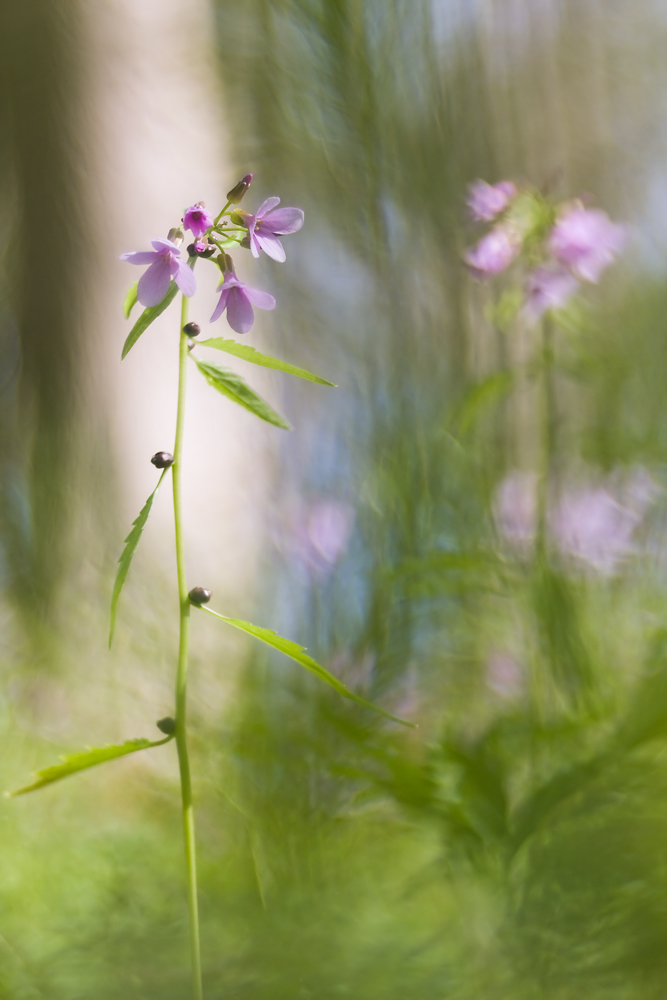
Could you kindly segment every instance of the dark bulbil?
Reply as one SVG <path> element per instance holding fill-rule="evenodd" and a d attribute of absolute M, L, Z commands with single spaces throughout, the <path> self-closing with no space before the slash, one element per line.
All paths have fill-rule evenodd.
<path fill-rule="evenodd" d="M 201 331 L 200 327 L 197 323 L 193 322 L 188 322 L 183 328 L 183 332 L 190 337 L 197 337 Z"/>
<path fill-rule="evenodd" d="M 170 467 L 173 463 L 174 459 L 172 454 L 162 451 L 153 455 L 150 461 L 157 469 L 162 469 Z"/>
<path fill-rule="evenodd" d="M 195 587 L 189 592 L 188 597 L 191 604 L 198 606 L 208 603 L 212 595 L 210 590 L 208 590 L 202 587 Z"/>
<path fill-rule="evenodd" d="M 171 717 L 166 717 L 159 720 L 156 724 L 159 730 L 167 735 L 171 735 L 175 733 L 176 727 L 176 721 Z"/>

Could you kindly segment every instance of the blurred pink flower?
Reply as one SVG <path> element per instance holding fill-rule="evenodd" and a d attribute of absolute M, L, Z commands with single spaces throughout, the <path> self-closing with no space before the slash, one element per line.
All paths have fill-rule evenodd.
<path fill-rule="evenodd" d="M 580 564 L 584 563 L 600 575 L 608 576 L 614 573 L 621 562 L 635 552 L 634 534 L 658 492 L 658 486 L 646 470 L 638 468 L 623 476 L 612 474 L 603 485 L 564 488 L 557 500 L 550 501 L 547 513 L 547 528 L 551 542 L 562 555 Z M 493 510 L 497 529 L 509 544 L 522 555 L 526 555 L 535 540 L 537 516 L 537 478 L 534 474 L 513 472 L 502 482 L 497 492 Z"/>
<path fill-rule="evenodd" d="M 309 503 L 297 503 L 287 515 L 285 523 L 275 534 L 275 542 L 280 550 L 295 557 L 306 567 L 317 574 L 325 573 L 335 566 L 346 550 L 354 527 L 355 511 L 349 504 L 335 500 L 322 499 Z"/>
<path fill-rule="evenodd" d="M 467 203 L 474 218 L 479 221 L 491 221 L 506 208 L 517 192 L 516 186 L 511 181 L 502 181 L 495 185 L 490 185 L 482 180 L 478 180 L 470 185 Z"/>
<path fill-rule="evenodd" d="M 623 249 L 627 236 L 625 228 L 612 222 L 603 210 L 587 209 L 576 202 L 567 207 L 556 222 L 548 240 L 548 248 L 558 262 L 570 269 L 577 278 L 594 283 L 598 281 L 602 272 Z"/>
<path fill-rule="evenodd" d="M 480 240 L 476 246 L 466 251 L 463 257 L 475 277 L 482 278 L 487 275 L 494 275 L 500 273 L 506 269 L 518 254 L 520 248 L 520 244 L 515 235 L 503 226 L 497 226 Z"/>
<path fill-rule="evenodd" d="M 526 300 L 524 308 L 527 317 L 532 320 L 538 320 L 547 310 L 564 306 L 579 287 L 579 283 L 572 273 L 563 267 L 554 266 L 536 268 L 528 277 L 526 284 Z"/>

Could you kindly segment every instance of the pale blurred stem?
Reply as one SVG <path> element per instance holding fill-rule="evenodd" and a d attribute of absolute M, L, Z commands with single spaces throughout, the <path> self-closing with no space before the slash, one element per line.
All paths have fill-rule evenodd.
<path fill-rule="evenodd" d="M 547 314 L 542 322 L 541 337 L 541 411 L 539 423 L 540 431 L 540 446 L 542 467 L 538 482 L 536 555 L 540 561 L 546 558 L 548 538 L 548 508 L 550 487 L 553 479 L 556 439 L 556 423 L 557 417 L 554 378 L 554 356 L 553 341 L 554 333 L 551 319 Z"/>
<path fill-rule="evenodd" d="M 172 469 L 177 569 L 180 612 L 180 626 L 178 664 L 176 686 L 176 735 L 182 796 L 182 808 L 188 892 L 193 984 L 193 993 L 195 1000 L 203 1000 L 202 987 L 196 866 L 195 835 L 190 769 L 187 745 L 186 713 L 187 709 L 187 682 L 190 616 L 190 607 L 186 577 L 183 532 L 181 472 L 185 410 L 188 337 L 182 330 L 188 321 L 189 299 L 182 295 L 179 342 L 179 372 L 176 434 Z M 190 267 L 194 266 L 195 258 L 191 258 Z"/>

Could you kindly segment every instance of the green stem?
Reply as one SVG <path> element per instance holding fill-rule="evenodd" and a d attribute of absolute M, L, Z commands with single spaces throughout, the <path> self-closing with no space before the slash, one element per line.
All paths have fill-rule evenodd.
<path fill-rule="evenodd" d="M 203 1000 L 201 969 L 194 820 L 190 771 L 187 743 L 186 715 L 187 711 L 187 682 L 190 616 L 190 607 L 186 577 L 183 532 L 181 473 L 185 409 L 188 338 L 182 329 L 188 321 L 188 299 L 183 295 L 181 307 L 178 400 L 174 461 L 172 467 L 177 570 L 180 612 L 180 625 L 178 663 L 176 686 L 176 735 L 182 796 L 182 810 L 188 889 L 193 986 L 194 1000 Z"/>
<path fill-rule="evenodd" d="M 557 420 L 553 365 L 553 329 L 550 317 L 546 315 L 543 321 L 541 350 L 542 358 L 542 418 L 540 422 L 541 438 L 542 468 L 538 486 L 537 519 L 537 555 L 542 559 L 546 556 L 547 542 L 547 521 L 549 493 L 553 477 L 556 446 L 556 424 Z"/>

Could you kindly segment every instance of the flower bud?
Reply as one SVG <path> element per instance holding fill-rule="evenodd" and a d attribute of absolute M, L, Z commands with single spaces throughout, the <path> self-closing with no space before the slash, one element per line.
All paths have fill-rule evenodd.
<path fill-rule="evenodd" d="M 237 204 L 241 201 L 249 187 L 253 177 L 252 173 L 247 173 L 227 194 L 227 201 L 233 204 Z"/>
<path fill-rule="evenodd" d="M 212 595 L 210 591 L 202 587 L 195 587 L 189 592 L 188 597 L 191 604 L 198 606 L 208 603 Z"/>
<path fill-rule="evenodd" d="M 183 331 L 187 336 L 192 337 L 197 337 L 201 331 L 200 327 L 197 323 L 193 322 L 188 322 L 183 326 Z"/>
<path fill-rule="evenodd" d="M 156 453 L 150 460 L 153 465 L 159 469 L 169 468 L 173 463 L 174 459 L 172 454 L 162 451 Z"/>
<path fill-rule="evenodd" d="M 167 238 L 176 245 L 179 246 L 183 242 L 184 236 L 184 231 L 179 227 L 169 229 Z"/>
<path fill-rule="evenodd" d="M 175 733 L 176 729 L 176 721 L 171 717 L 165 717 L 157 722 L 156 724 L 159 730 L 167 735 L 171 735 Z"/>
<path fill-rule="evenodd" d="M 229 218 L 235 225 L 240 226 L 246 226 L 246 219 L 250 217 L 250 213 L 245 212 L 244 210 L 238 209 L 231 213 Z"/>
<path fill-rule="evenodd" d="M 201 257 L 210 258 L 216 251 L 216 247 L 203 240 L 197 240 L 187 246 L 188 257 Z"/>

